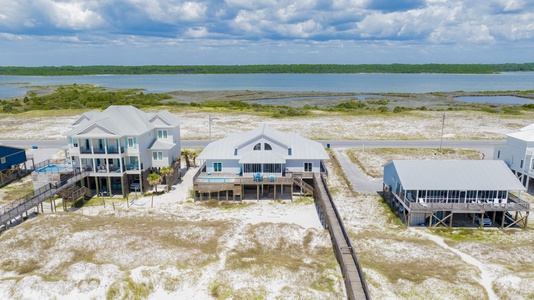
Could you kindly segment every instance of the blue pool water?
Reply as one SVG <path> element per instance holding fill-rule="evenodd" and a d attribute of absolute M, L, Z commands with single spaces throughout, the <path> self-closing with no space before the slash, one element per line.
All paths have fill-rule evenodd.
<path fill-rule="evenodd" d="M 40 169 L 36 170 L 36 172 L 43 173 L 58 173 L 63 171 L 66 170 L 67 166 L 61 165 L 50 164 Z"/>
<path fill-rule="evenodd" d="M 234 182 L 234 179 L 230 178 L 203 178 L 202 177 L 201 182 L 221 183 L 228 182 Z"/>

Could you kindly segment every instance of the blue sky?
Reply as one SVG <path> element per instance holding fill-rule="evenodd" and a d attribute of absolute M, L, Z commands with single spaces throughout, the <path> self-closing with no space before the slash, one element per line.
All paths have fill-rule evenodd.
<path fill-rule="evenodd" d="M 0 65 L 8 66 L 73 65 L 123 65 L 264 64 L 318 63 L 353 64 L 378 63 L 477 63 L 534 62 L 534 2 L 529 0 L 480 0 L 458 1 L 436 0 L 160 0 L 0 0 Z"/>

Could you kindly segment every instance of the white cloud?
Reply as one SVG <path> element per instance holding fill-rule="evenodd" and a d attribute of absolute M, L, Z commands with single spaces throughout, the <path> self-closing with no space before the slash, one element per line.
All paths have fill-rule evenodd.
<path fill-rule="evenodd" d="M 5 41 L 17 41 L 17 37 L 33 38 L 37 41 L 64 43 L 115 47 L 116 45 L 138 47 L 152 47 L 154 43 L 169 44 L 206 41 L 202 49 L 240 45 L 237 49 L 253 48 L 257 51 L 271 51 L 264 46 L 280 48 L 296 43 L 300 46 L 291 50 L 321 47 L 335 51 L 349 47 L 374 47 L 369 53 L 395 51 L 404 46 L 412 49 L 426 49 L 424 53 L 432 53 L 435 47 L 474 47 L 504 45 L 513 48 L 520 44 L 524 47 L 534 42 L 534 2 L 525 0 L 483 0 L 461 1 L 435 0 L 410 0 L 389 2 L 384 0 L 159 0 L 0 0 L 0 40 Z"/>
<path fill-rule="evenodd" d="M 96 28 L 105 23 L 101 16 L 87 7 L 83 2 L 72 2 L 72 3 L 48 1 L 44 1 L 43 5 L 49 8 L 49 16 L 56 27 L 71 30 L 76 30 Z"/>

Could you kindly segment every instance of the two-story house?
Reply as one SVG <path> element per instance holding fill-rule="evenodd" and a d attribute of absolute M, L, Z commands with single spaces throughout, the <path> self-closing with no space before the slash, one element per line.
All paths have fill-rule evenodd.
<path fill-rule="evenodd" d="M 64 134 L 68 137 L 68 156 L 74 167 L 84 171 L 89 171 L 88 186 L 101 192 L 126 195 L 129 191 L 131 182 L 138 182 L 139 191 L 143 192 L 148 188 L 147 177 L 150 172 L 165 166 L 172 166 L 174 162 L 179 162 L 181 152 L 180 137 L 180 120 L 165 109 L 157 112 L 144 112 L 132 106 L 111 106 L 102 112 L 95 110 L 84 113 L 71 125 L 71 129 Z"/>
<path fill-rule="evenodd" d="M 534 124 L 532 124 L 522 128 L 518 131 L 507 135 L 506 145 L 497 145 L 494 150 L 494 159 L 498 159 L 503 160 L 528 190 L 530 181 L 534 176 Z"/>

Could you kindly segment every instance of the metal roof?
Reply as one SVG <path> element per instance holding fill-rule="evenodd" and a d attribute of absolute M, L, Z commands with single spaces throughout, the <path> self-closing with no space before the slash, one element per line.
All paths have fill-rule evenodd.
<path fill-rule="evenodd" d="M 147 148 L 150 150 L 169 150 L 173 148 L 176 144 L 160 140 L 161 139 L 155 139 L 152 144 Z"/>
<path fill-rule="evenodd" d="M 526 190 L 504 162 L 501 160 L 394 160 L 385 165 L 387 166 L 393 163 L 403 187 L 406 190 L 493 190 L 522 191 Z"/>
<path fill-rule="evenodd" d="M 286 159 L 280 155 L 275 153 L 272 151 L 253 151 L 243 156 L 239 161 L 240 164 L 263 163 L 261 164 L 282 164 L 286 163 Z"/>
<path fill-rule="evenodd" d="M 88 133 L 91 127 L 96 125 L 106 130 L 106 136 L 114 136 L 118 137 L 125 136 L 137 136 L 155 128 L 157 128 L 149 121 L 157 115 L 166 121 L 170 126 L 176 126 L 180 124 L 179 119 L 166 111 L 163 110 L 156 113 L 146 113 L 132 106 L 110 106 L 102 112 L 93 110 L 83 114 L 74 124 L 73 128 L 64 134 L 70 136 L 82 135 L 90 137 L 94 135 Z M 80 123 L 81 119 L 87 120 Z"/>
<path fill-rule="evenodd" d="M 241 148 L 245 146 L 260 140 L 265 139 L 276 143 L 284 148 L 284 153 L 276 153 L 287 160 L 317 159 L 326 161 L 329 157 L 321 143 L 304 138 L 298 134 L 294 133 L 287 133 L 279 131 L 263 123 L 262 125 L 251 131 L 243 133 L 229 135 L 228 137 L 209 143 L 198 157 L 199 160 L 214 159 L 243 159 Z M 238 148 L 238 154 L 234 155 L 234 148 Z M 291 155 L 288 155 L 287 148 L 291 148 Z M 267 151 L 257 151 L 260 152 L 269 152 Z"/>
<path fill-rule="evenodd" d="M 527 141 L 527 142 L 534 141 L 534 130 L 530 129 L 532 130 L 521 130 L 513 133 L 507 134 L 508 137 L 512 137 L 520 140 Z"/>

